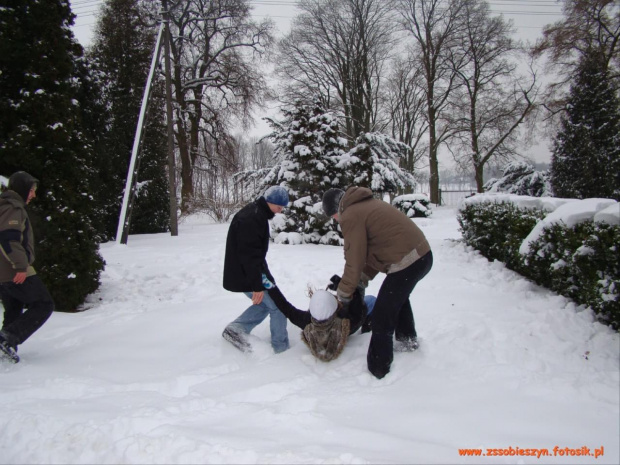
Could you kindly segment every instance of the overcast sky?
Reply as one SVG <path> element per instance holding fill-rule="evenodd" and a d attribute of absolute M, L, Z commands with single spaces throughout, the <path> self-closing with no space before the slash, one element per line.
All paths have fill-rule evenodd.
<path fill-rule="evenodd" d="M 522 39 L 536 40 L 540 35 L 543 26 L 558 20 L 561 16 L 561 2 L 554 0 L 489 0 L 492 12 L 504 14 L 506 18 L 514 21 L 518 36 Z M 280 32 L 284 33 L 288 31 L 291 19 L 299 12 L 295 7 L 297 0 L 249 0 L 254 7 L 254 15 L 258 18 L 271 17 L 275 22 Z M 89 45 L 91 40 L 96 21 L 99 8 L 106 0 L 75 0 L 71 2 L 73 12 L 77 15 L 76 23 L 73 29 L 77 40 L 85 47 Z"/>

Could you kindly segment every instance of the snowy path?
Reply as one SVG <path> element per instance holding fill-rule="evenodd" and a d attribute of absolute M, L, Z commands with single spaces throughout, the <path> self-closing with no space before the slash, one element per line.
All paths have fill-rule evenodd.
<path fill-rule="evenodd" d="M 292 349 L 274 356 L 268 344 L 268 324 L 264 323 L 253 332 L 257 350 L 250 356 L 239 353 L 220 337 L 223 327 L 249 305 L 247 298 L 221 289 L 221 272 L 227 225 L 213 225 L 195 218 L 181 225 L 178 239 L 167 235 L 131 236 L 127 247 L 104 243 L 102 253 L 107 262 L 100 292 L 90 300 L 91 309 L 81 314 L 54 314 L 48 323 L 19 350 L 23 361 L 17 365 L 0 364 L 0 463 L 541 463 L 620 463 L 620 339 L 618 334 L 593 321 L 591 313 L 495 264 L 460 244 L 454 210 L 438 208 L 431 219 L 416 220 L 432 243 L 435 259 L 434 268 L 411 296 L 422 346 L 416 353 L 396 353 L 391 374 L 377 381 L 366 370 L 365 356 L 370 335 L 354 335 L 339 360 L 327 364 L 314 360 L 300 340 L 298 329 L 288 324 Z M 344 266 L 340 247 L 271 245 L 268 261 L 281 289 L 298 307 L 307 308 L 306 285 L 321 287 Z M 459 448 L 507 451 L 547 448 L 551 456 L 460 456 Z M 602 457 L 554 455 L 553 447 L 598 450 Z M 383 275 L 370 284 L 368 293 L 377 293 Z"/>

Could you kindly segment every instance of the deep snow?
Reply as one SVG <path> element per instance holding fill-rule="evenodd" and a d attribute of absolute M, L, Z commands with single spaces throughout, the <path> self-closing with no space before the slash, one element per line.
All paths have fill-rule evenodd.
<path fill-rule="evenodd" d="M 434 268 L 414 291 L 411 299 L 422 347 L 415 353 L 396 353 L 391 374 L 379 381 L 365 369 L 369 334 L 352 336 L 340 359 L 327 364 L 314 359 L 299 338 L 299 329 L 288 323 L 292 349 L 276 356 L 271 352 L 267 321 L 254 330 L 255 353 L 243 355 L 220 337 L 224 327 L 250 304 L 244 296 L 223 291 L 221 279 L 227 224 L 219 225 L 198 217 L 185 220 L 176 239 L 166 234 L 130 236 L 128 245 L 102 244 L 102 254 L 107 262 L 100 291 L 89 299 L 89 310 L 76 314 L 55 313 L 41 330 L 20 347 L 21 364 L 0 363 L 0 463 L 334 463 L 620 463 L 620 335 L 595 321 L 590 311 L 527 281 L 499 263 L 491 263 L 461 243 L 454 208 L 436 208 L 430 218 L 415 220 L 429 238 L 435 257 Z M 267 261 L 284 294 L 298 307 L 307 308 L 306 286 L 324 287 L 332 274 L 343 272 L 342 247 L 271 244 Z M 501 453 L 545 447 L 552 456 L 510 456 L 462 457 L 458 449 L 500 449 Z M 603 456 L 554 456 L 553 447 L 601 449 Z M 383 274 L 370 283 L 368 294 L 377 293 Z"/>

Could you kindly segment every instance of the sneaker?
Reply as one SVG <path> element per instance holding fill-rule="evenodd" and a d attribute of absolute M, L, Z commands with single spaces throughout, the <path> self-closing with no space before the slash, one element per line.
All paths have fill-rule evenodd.
<path fill-rule="evenodd" d="M 394 344 L 394 352 L 413 352 L 419 348 L 419 343 L 416 336 L 411 338 L 405 338 L 400 340 L 396 340 Z"/>
<path fill-rule="evenodd" d="M 244 334 L 233 329 L 229 327 L 226 327 L 222 334 L 222 337 L 233 345 L 238 349 L 243 352 L 252 352 L 252 348 Z"/>
<path fill-rule="evenodd" d="M 0 330 L 0 357 L 9 361 L 13 363 L 17 363 L 21 360 L 17 354 L 16 346 L 10 345 L 9 341 L 12 337 L 4 331 Z"/>

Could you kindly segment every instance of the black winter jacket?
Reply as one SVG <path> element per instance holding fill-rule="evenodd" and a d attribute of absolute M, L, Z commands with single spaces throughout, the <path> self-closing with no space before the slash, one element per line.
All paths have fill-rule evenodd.
<path fill-rule="evenodd" d="M 268 293 L 280 311 L 286 316 L 289 321 L 303 330 L 306 326 L 312 322 L 311 315 L 308 310 L 302 310 L 298 309 L 288 302 L 277 286 L 268 290 Z M 366 319 L 367 315 L 367 307 L 362 296 L 358 290 L 356 290 L 350 303 L 348 311 L 348 317 L 350 321 L 350 330 L 349 334 L 355 333 L 362 325 Z"/>
<path fill-rule="evenodd" d="M 266 275 L 271 282 L 275 284 L 275 281 L 269 270 L 266 260 L 269 244 L 269 227 L 268 220 L 273 218 L 274 214 L 269 208 L 264 198 L 260 197 L 255 201 L 247 205 L 234 215 L 228 232 L 226 246 L 223 279 L 223 287 L 227 290 L 234 292 L 260 292 L 265 290 L 262 281 L 262 273 Z"/>

